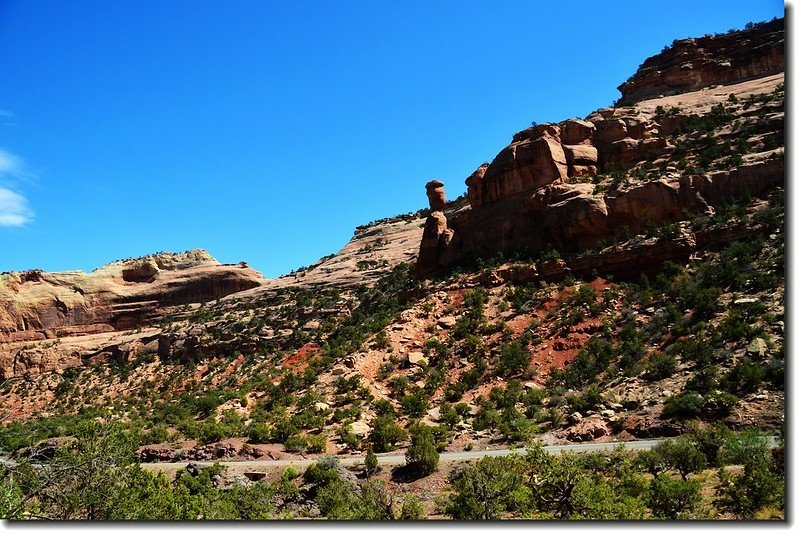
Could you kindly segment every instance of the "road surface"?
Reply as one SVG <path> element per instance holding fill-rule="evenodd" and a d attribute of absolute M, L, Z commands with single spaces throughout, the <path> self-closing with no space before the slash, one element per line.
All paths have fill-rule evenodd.
<path fill-rule="evenodd" d="M 315 458 L 284 460 L 204 461 L 192 461 L 141 463 L 142 468 L 159 471 L 184 467 L 191 462 L 201 466 L 211 465 L 217 462 L 223 466 L 234 468 L 239 467 L 246 467 L 250 470 L 255 471 L 259 469 L 294 467 L 307 467 L 319 460 L 319 456 Z M 627 450 L 651 449 L 667 439 L 654 439 L 620 442 L 573 444 L 564 445 L 544 446 L 544 450 L 549 453 L 609 451 L 623 444 Z M 527 452 L 527 448 L 515 449 L 477 450 L 440 453 L 440 462 L 467 460 L 475 460 L 485 457 L 493 457 L 504 456 L 516 453 L 523 455 Z M 377 455 L 378 465 L 396 465 L 405 463 L 405 454 L 390 453 Z M 353 466 L 365 463 L 365 456 L 344 456 L 335 456 L 343 466 Z"/>

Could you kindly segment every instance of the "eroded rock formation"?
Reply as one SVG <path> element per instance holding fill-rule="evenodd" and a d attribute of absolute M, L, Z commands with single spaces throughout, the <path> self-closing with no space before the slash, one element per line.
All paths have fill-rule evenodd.
<path fill-rule="evenodd" d="M 438 180 L 432 180 L 425 185 L 431 211 L 425 222 L 417 263 L 417 272 L 419 277 L 426 277 L 431 275 L 439 268 L 447 264 L 447 252 L 453 232 L 448 226 L 447 218 L 443 212 L 446 202 L 444 184 Z"/>
<path fill-rule="evenodd" d="M 0 277 L 0 342 L 50 339 L 65 335 L 88 334 L 133 328 L 156 316 L 163 307 L 210 301 L 243 290 L 256 287 L 266 282 L 261 275 L 244 264 L 222 265 L 205 251 L 194 250 L 177 254 L 163 253 L 142 258 L 115 262 L 87 274 L 80 271 L 49 273 L 38 271 L 3 273 Z"/>
<path fill-rule="evenodd" d="M 785 56 L 784 49 L 785 41 L 784 18 L 756 25 L 750 29 L 714 36 L 677 40 L 671 46 L 660 53 L 647 59 L 632 77 L 618 88 L 622 94 L 621 102 L 630 103 L 663 94 L 693 90 L 719 84 L 724 84 L 766 76 L 784 71 Z"/>
<path fill-rule="evenodd" d="M 469 208 L 447 219 L 442 211 L 443 185 L 437 180 L 426 185 L 432 211 L 427 221 L 418 256 L 418 275 L 425 277 L 464 259 L 525 251 L 534 254 L 553 249 L 570 255 L 614 236 L 640 233 L 657 224 L 682 220 L 693 214 L 714 214 L 714 207 L 747 196 L 759 196 L 784 182 L 783 152 L 763 143 L 765 135 L 783 139 L 782 84 L 773 78 L 762 102 L 779 101 L 779 106 L 768 104 L 761 111 L 728 95 L 688 114 L 646 100 L 636 106 L 601 109 L 586 118 L 533 126 L 514 135 L 511 142 L 489 163 L 482 164 L 466 180 Z M 699 79 L 680 84 L 668 75 L 666 53 L 647 60 L 623 90 L 623 94 L 640 96 L 659 92 L 668 79 L 671 87 L 696 88 L 704 84 L 738 82 L 783 68 L 783 20 L 735 34 L 682 41 L 672 48 L 687 55 L 686 62 L 701 62 Z M 720 155 L 741 153 L 731 147 L 743 144 L 758 157 L 722 160 Z M 708 100 L 710 95 L 702 92 L 680 95 L 687 101 Z M 742 62 L 724 59 L 749 47 L 754 47 Z M 684 155 L 696 163 L 705 152 L 705 168 L 694 169 Z M 683 135 L 679 129 L 694 124 L 697 131 Z M 730 91 L 747 95 L 745 86 L 731 86 Z M 717 113 L 709 120 L 701 113 Z M 733 102 L 728 110 L 720 102 Z M 682 169 L 675 167 L 683 157 Z"/>

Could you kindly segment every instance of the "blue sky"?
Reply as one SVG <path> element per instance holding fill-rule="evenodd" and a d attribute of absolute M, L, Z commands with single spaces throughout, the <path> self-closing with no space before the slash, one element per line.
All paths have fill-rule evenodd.
<path fill-rule="evenodd" d="M 38 268 L 47 270 L 92 269 L 113 260 L 156 252 L 204 248 L 224 263 L 245 260 L 271 278 L 341 249 L 359 224 L 425 207 L 424 183 L 433 178 L 443 179 L 450 199 L 465 191 L 464 178 L 508 143 L 513 133 L 531 124 L 584 116 L 619 97 L 616 88 L 642 61 L 675 39 L 718 32 L 783 15 L 783 2 L 766 0 L 576 1 L 567 2 L 405 1 L 84 1 L 0 0 L 0 271 Z"/>

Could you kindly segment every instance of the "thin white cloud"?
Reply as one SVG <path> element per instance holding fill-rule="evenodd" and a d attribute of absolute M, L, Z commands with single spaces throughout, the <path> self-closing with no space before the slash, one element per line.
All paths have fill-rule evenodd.
<path fill-rule="evenodd" d="M 0 110 L 0 117 L 9 118 L 11 118 L 15 116 L 16 115 L 12 112 L 7 110 L 1 109 Z"/>
<path fill-rule="evenodd" d="M 11 227 L 22 226 L 30 222 L 33 218 L 33 213 L 29 206 L 26 198 L 19 194 L 7 188 L 0 187 L 0 227 Z"/>
<path fill-rule="evenodd" d="M 16 179 L 25 175 L 25 166 L 22 159 L 4 149 L 0 149 L 0 227 L 13 227 L 22 226 L 32 221 L 34 214 L 24 196 L 11 189 Z"/>
<path fill-rule="evenodd" d="M 0 149 L 0 179 L 18 176 L 23 174 L 24 164 L 22 159 L 7 151 L 1 148 Z"/>

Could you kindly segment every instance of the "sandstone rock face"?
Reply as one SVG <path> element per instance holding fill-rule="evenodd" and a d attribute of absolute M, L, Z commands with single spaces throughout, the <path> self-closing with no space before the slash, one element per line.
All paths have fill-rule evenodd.
<path fill-rule="evenodd" d="M 573 145 L 590 144 L 596 130 L 595 125 L 590 122 L 578 119 L 570 119 L 560 123 L 562 142 L 566 145 Z"/>
<path fill-rule="evenodd" d="M 266 282 L 260 274 L 242 264 L 232 265 L 221 265 L 204 251 L 196 250 L 178 254 L 163 253 L 138 259 L 115 262 L 89 273 L 79 272 L 46 273 L 39 271 L 19 273 L 7 273 L 0 275 L 0 343 L 57 338 L 63 336 L 89 335 L 127 329 L 141 325 L 158 316 L 163 307 L 209 301 L 262 285 Z M 20 355 L 17 360 L 21 363 L 30 361 L 27 367 L 46 367 L 47 355 Z M 0 360 L 4 350 L 0 344 Z"/>
<path fill-rule="evenodd" d="M 441 212 L 433 212 L 426 223 L 418 259 L 418 276 L 426 277 L 467 257 L 491 257 L 500 252 L 513 254 L 522 251 L 534 254 L 553 249 L 569 255 L 615 236 L 645 232 L 651 225 L 687 219 L 687 214 L 713 214 L 713 207 L 735 198 L 761 195 L 784 182 L 783 152 L 774 152 L 740 162 L 726 170 L 713 170 L 728 165 L 720 160 L 703 172 L 679 172 L 675 165 L 686 153 L 686 143 L 696 143 L 692 158 L 706 149 L 706 131 L 698 131 L 687 141 L 687 135 L 670 136 L 680 125 L 671 109 L 667 114 L 663 105 L 644 102 L 636 106 L 598 110 L 585 120 L 575 119 L 533 126 L 514 135 L 510 144 L 501 150 L 490 164 L 483 164 L 466 179 L 469 207 L 446 218 Z M 697 48 L 698 43 L 713 47 L 702 65 L 715 65 L 714 82 L 734 82 L 763 71 L 783 66 L 752 58 L 771 58 L 769 50 L 782 49 L 782 20 L 739 34 L 682 42 L 681 47 L 695 51 L 684 59 L 690 62 L 703 51 Z M 783 136 L 783 110 L 771 104 L 755 124 L 744 115 L 725 130 L 721 144 L 730 143 L 746 121 L 751 136 L 769 132 L 774 136 Z M 698 120 L 716 104 L 730 101 L 727 93 L 707 98 L 705 90 L 679 97 L 693 103 L 698 113 L 683 115 L 685 121 Z M 751 57 L 753 69 L 735 67 L 736 62 L 717 62 L 715 53 L 734 53 L 753 44 L 764 49 Z M 650 65 L 662 65 L 651 58 L 640 70 L 642 81 L 629 86 L 641 92 L 660 81 L 652 78 Z M 431 206 L 442 201 L 430 192 L 438 192 L 443 186 L 438 182 L 428 187 Z M 760 92 L 777 91 L 779 82 L 771 78 L 766 82 L 748 82 L 754 87 L 767 82 L 773 87 Z M 653 253 L 658 259 L 670 254 L 684 255 L 684 248 Z M 746 96 L 744 84 L 731 89 Z M 705 98 L 711 99 L 704 108 L 695 104 Z M 701 73 L 702 84 L 708 83 L 709 77 Z M 624 267 L 611 260 L 608 266 Z M 659 175 L 652 176 L 651 170 L 659 169 Z"/>
<path fill-rule="evenodd" d="M 734 170 L 715 173 L 701 177 L 655 180 L 610 193 L 595 193 L 593 185 L 556 183 L 463 212 L 449 221 L 440 213 L 430 215 L 420 250 L 417 275 L 426 277 L 466 256 L 490 257 L 501 251 L 512 253 L 519 250 L 540 251 L 555 249 L 569 254 L 591 246 L 604 238 L 625 232 L 644 232 L 649 225 L 680 220 L 687 213 L 708 213 L 710 206 L 725 202 L 725 195 L 758 195 L 784 183 L 783 159 L 748 164 Z M 652 262 L 688 258 L 688 249 L 669 247 L 653 254 Z M 629 270 L 623 265 L 628 261 L 639 267 L 643 263 L 633 258 L 609 258 L 609 263 L 596 266 L 608 268 L 610 274 Z M 717 238 L 708 238 L 710 244 Z"/>
<path fill-rule="evenodd" d="M 784 70 L 785 57 L 784 50 L 785 41 L 784 20 L 780 19 L 764 24 L 760 24 L 749 30 L 729 34 L 676 41 L 671 47 L 647 59 L 628 81 L 619 86 L 623 102 L 634 102 L 661 94 L 693 90 L 712 85 L 723 84 L 775 74 Z"/>
<path fill-rule="evenodd" d="M 636 228 L 649 221 L 654 223 L 678 219 L 685 205 L 681 202 L 680 189 L 680 184 L 675 181 L 659 180 L 646 183 L 629 189 L 620 193 L 614 197 L 607 197 L 606 202 L 609 212 L 613 218 L 613 225 L 627 225 Z"/>
<path fill-rule="evenodd" d="M 484 203 L 482 196 L 483 192 L 483 188 L 482 184 L 486 171 L 489 167 L 489 163 L 483 163 L 467 178 L 465 182 L 468 187 L 468 194 L 469 202 L 472 207 L 477 207 Z"/>
<path fill-rule="evenodd" d="M 568 175 L 566 155 L 561 145 L 560 128 L 553 124 L 543 124 L 517 133 L 509 146 L 502 150 L 483 171 L 477 171 L 467 180 L 469 201 L 473 207 L 491 203 L 514 195 L 521 192 L 564 180 Z"/>

